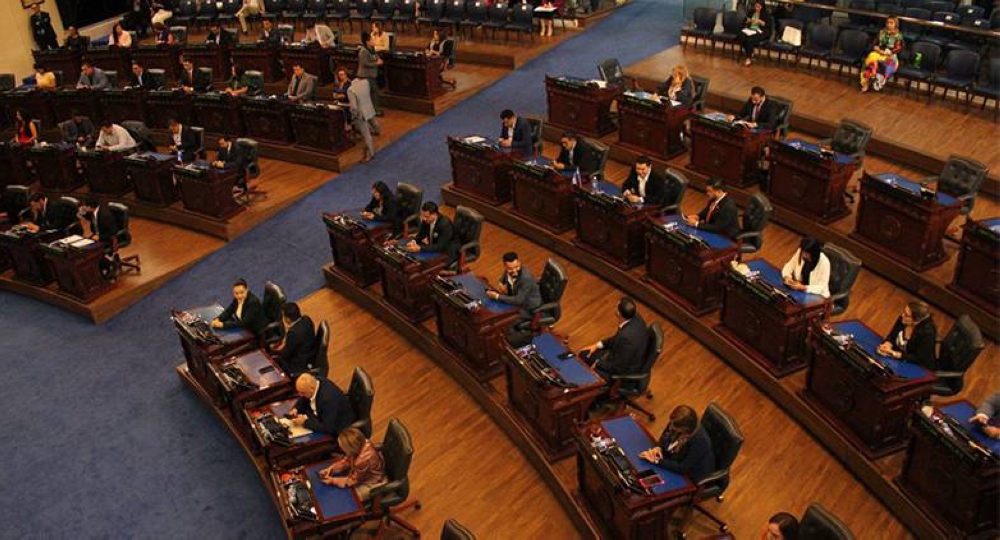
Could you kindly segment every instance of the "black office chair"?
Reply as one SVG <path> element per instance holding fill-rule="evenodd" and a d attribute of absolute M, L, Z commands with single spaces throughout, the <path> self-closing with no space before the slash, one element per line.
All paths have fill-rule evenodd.
<path fill-rule="evenodd" d="M 733 418 L 717 404 L 713 402 L 708 405 L 701 419 L 701 426 L 706 432 L 712 444 L 712 449 L 715 456 L 715 470 L 709 475 L 698 482 L 697 500 L 693 506 L 693 510 L 698 512 L 710 519 L 718 526 L 720 531 L 724 532 L 728 530 L 728 525 L 701 505 L 699 501 L 715 498 L 718 502 L 722 502 L 724 494 L 730 483 L 730 469 L 738 454 L 744 441 L 744 436 Z"/>
<path fill-rule="evenodd" d="M 964 375 L 972 366 L 985 346 L 980 330 L 968 315 L 962 315 L 954 324 L 943 340 L 940 341 L 938 359 L 940 371 L 936 371 L 935 375 L 938 379 L 933 386 L 932 393 L 938 396 L 954 396 L 961 392 L 964 386 Z"/>
<path fill-rule="evenodd" d="M 205 131 L 203 127 L 188 126 L 189 128 L 195 136 L 197 143 L 197 147 L 195 153 L 196 158 L 200 159 L 204 159 L 206 154 L 205 139 Z"/>
<path fill-rule="evenodd" d="M 420 16 L 417 19 L 417 33 L 420 34 L 420 24 L 426 24 L 433 27 L 437 25 L 442 17 L 443 17 L 446 6 L 445 0 L 430 0 L 425 4 Z"/>
<path fill-rule="evenodd" d="M 505 34 L 505 39 L 509 39 L 509 35 L 511 31 L 528 34 L 532 42 L 534 41 L 534 35 L 533 8 L 531 4 L 523 3 L 518 3 L 511 10 L 510 21 L 504 26 Z"/>
<path fill-rule="evenodd" d="M 543 154 L 544 124 L 544 119 L 540 117 L 532 115 L 523 115 L 524 119 L 527 120 L 531 127 L 532 145 L 536 156 L 540 156 Z"/>
<path fill-rule="evenodd" d="M 152 132 L 144 122 L 138 121 L 131 120 L 121 122 L 121 126 L 126 129 L 136 142 L 138 151 L 156 151 L 156 143 Z"/>
<path fill-rule="evenodd" d="M 638 84 L 635 78 L 625 75 L 622 66 L 617 58 L 612 58 L 601 61 L 598 65 L 598 71 L 601 79 L 610 85 L 618 86 L 623 88 L 630 89 L 637 88 Z"/>
<path fill-rule="evenodd" d="M 252 97 L 261 95 L 264 87 L 264 80 L 263 73 L 258 70 L 247 70 L 245 73 L 247 80 L 247 90 L 246 95 Z"/>
<path fill-rule="evenodd" d="M 722 19 L 722 32 L 713 33 L 711 37 L 712 41 L 712 49 L 714 53 L 716 43 L 722 44 L 722 51 L 725 52 L 728 45 L 734 56 L 738 54 L 740 50 L 739 44 L 746 21 L 746 13 L 741 9 L 723 11 Z"/>
<path fill-rule="evenodd" d="M 813 503 L 807 509 L 800 522 L 799 536 L 804 539 L 815 540 L 854 540 L 855 536 L 851 531 L 838 517 L 831 513 L 818 503 Z"/>
<path fill-rule="evenodd" d="M 804 44 L 800 47 L 798 56 L 808 58 L 807 66 L 811 68 L 814 58 L 817 62 L 818 67 L 822 67 L 822 61 L 827 60 L 829 56 L 832 52 L 836 43 L 837 31 L 836 27 L 826 24 L 812 24 L 807 26 L 808 39 L 803 41 Z M 801 10 L 796 9 L 796 14 Z"/>
<path fill-rule="evenodd" d="M 968 215 L 974 207 L 978 193 L 986 177 L 988 170 L 986 166 L 979 162 L 968 158 L 952 155 L 945 164 L 940 174 L 923 179 L 922 184 L 937 183 L 937 190 L 952 196 L 962 201 L 963 205 L 960 212 L 963 215 Z"/>
<path fill-rule="evenodd" d="M 261 188 L 259 184 L 251 184 L 251 180 L 258 178 L 261 173 L 259 161 L 259 143 L 255 140 L 247 138 L 239 138 L 231 143 L 246 157 L 246 166 L 244 169 L 240 187 L 244 190 L 239 197 L 240 202 L 245 205 L 249 206 L 254 199 L 266 198 L 269 193 Z"/>
<path fill-rule="evenodd" d="M 132 270 L 136 273 L 141 273 L 140 257 L 138 254 L 122 257 L 119 253 L 120 250 L 130 245 L 132 241 L 132 237 L 129 226 L 129 212 L 128 207 L 123 204 L 115 202 L 110 202 L 107 206 L 115 218 L 119 229 L 115 235 L 112 250 L 113 254 L 111 270 L 113 277 Z"/>
<path fill-rule="evenodd" d="M 826 243 L 822 250 L 829 260 L 831 266 L 829 288 L 831 295 L 829 299 L 832 304 L 832 315 L 839 315 L 845 312 L 849 305 L 850 300 L 849 295 L 858 276 L 863 263 L 860 259 L 847 250 L 835 244 Z"/>
<path fill-rule="evenodd" d="M 580 137 L 579 143 L 585 147 L 589 147 L 592 152 L 597 156 L 597 168 L 593 171 L 584 171 L 592 176 L 596 175 L 598 179 L 603 181 L 605 168 L 610 155 L 610 147 L 595 139 Z"/>
<path fill-rule="evenodd" d="M 324 319 L 317 328 L 316 335 L 316 339 L 318 344 L 316 356 L 314 362 L 310 364 L 309 372 L 320 377 L 327 377 L 329 372 L 329 366 L 328 353 L 330 337 L 330 330 L 329 323 Z"/>
<path fill-rule="evenodd" d="M 49 201 L 49 210 L 51 213 L 50 221 L 54 229 L 61 230 L 64 235 L 82 235 L 84 231 L 78 217 L 79 207 L 79 200 L 75 198 L 67 196 L 63 196 L 58 199 Z"/>
<path fill-rule="evenodd" d="M 719 9 L 708 7 L 696 7 L 693 13 L 693 26 L 682 28 L 681 33 L 681 40 L 682 49 L 686 47 L 689 41 L 694 40 L 694 46 L 698 46 L 698 40 L 706 41 L 714 45 L 713 36 Z"/>
<path fill-rule="evenodd" d="M 680 171 L 670 168 L 665 171 L 665 197 L 662 209 L 664 214 L 679 214 L 682 202 L 686 194 L 686 190 L 689 183 L 687 179 Z"/>
<path fill-rule="evenodd" d="M 664 331 L 659 322 L 653 322 L 650 326 L 644 361 L 637 372 L 630 374 L 606 374 L 605 378 L 611 384 L 610 397 L 611 402 L 616 404 L 616 411 L 620 413 L 626 408 L 631 408 L 644 414 L 650 422 L 654 422 L 657 416 L 636 402 L 637 397 L 644 396 L 648 399 L 653 399 L 653 393 L 649 389 L 652 369 L 662 352 L 664 341 Z"/>
<path fill-rule="evenodd" d="M 104 73 L 107 78 L 108 82 L 108 88 L 113 89 L 119 88 L 119 79 L 118 72 L 114 70 L 105 70 Z"/>
<path fill-rule="evenodd" d="M 355 367 L 347 394 L 355 415 L 356 420 L 350 427 L 360 430 L 369 440 L 372 435 L 372 424 L 371 411 L 373 406 L 374 388 L 371 378 L 363 367 Z"/>
<path fill-rule="evenodd" d="M 0 73 L 0 92 L 4 92 L 12 90 L 16 87 L 16 78 L 14 74 L 8 73 Z"/>
<path fill-rule="evenodd" d="M 2 199 L 2 214 L 0 214 L 0 223 L 4 223 L 10 225 L 18 224 L 20 213 L 29 206 L 29 201 L 31 193 L 27 186 L 19 185 L 9 185 L 4 188 Z"/>
<path fill-rule="evenodd" d="M 857 165 L 861 165 L 864 159 L 866 148 L 873 135 L 873 128 L 867 125 L 854 120 L 844 119 L 840 123 L 832 138 L 824 139 L 816 143 L 821 146 L 828 146 L 838 153 L 850 155 Z"/>
<path fill-rule="evenodd" d="M 294 26 L 290 24 L 278 24 L 276 30 L 280 38 L 283 43 L 291 43 L 294 39 Z"/>
<path fill-rule="evenodd" d="M 692 101 L 692 107 L 695 112 L 705 112 L 705 103 L 708 91 L 710 80 L 707 78 L 692 75 L 691 78 L 694 84 L 694 95 Z"/>
<path fill-rule="evenodd" d="M 448 519 L 444 524 L 441 535 L 440 540 L 477 540 L 477 536 L 466 527 L 454 519 Z"/>
<path fill-rule="evenodd" d="M 777 121 L 775 131 L 775 137 L 779 139 L 785 139 L 788 135 L 789 127 L 792 114 L 793 102 L 787 99 L 775 96 L 768 96 L 767 99 L 773 101 L 778 108 Z"/>
<path fill-rule="evenodd" d="M 151 90 L 157 90 L 161 89 L 165 86 L 166 82 L 165 70 L 158 68 L 153 68 L 146 70 L 151 84 Z"/>
<path fill-rule="evenodd" d="M 853 73 L 852 69 L 857 68 L 859 71 L 863 69 L 862 62 L 863 58 L 871 51 L 871 38 L 865 31 L 857 29 L 847 29 L 841 31 L 838 40 L 837 50 L 828 56 L 828 61 L 831 65 L 836 64 L 838 67 L 838 76 L 842 76 L 844 68 L 848 68 L 849 75 Z"/>
<path fill-rule="evenodd" d="M 562 311 L 560 302 L 568 283 L 568 277 L 564 269 L 554 260 L 549 258 L 538 282 L 542 304 L 533 310 L 531 320 L 519 324 L 519 329 L 539 332 L 544 328 L 553 326 L 560 320 Z"/>
<path fill-rule="evenodd" d="M 741 254 L 755 253 L 761 249 L 764 240 L 763 233 L 773 212 L 773 207 L 767 198 L 761 193 L 754 193 L 750 198 L 742 219 L 741 233 L 737 235 L 736 240 L 740 243 L 739 250 Z"/>
<path fill-rule="evenodd" d="M 195 70 L 196 82 L 202 83 L 194 89 L 199 92 L 206 92 L 210 90 L 214 77 L 213 69 L 210 67 L 200 67 Z"/>
<path fill-rule="evenodd" d="M 424 191 L 416 186 L 409 184 L 400 182 L 397 186 L 396 194 L 399 214 L 398 219 L 399 222 L 397 234 L 407 235 L 411 227 L 415 230 L 419 228 L 420 221 L 419 216 L 420 208 L 423 201 Z"/>
<path fill-rule="evenodd" d="M 377 538 L 382 539 L 392 525 L 402 528 L 419 538 L 420 532 L 416 527 L 399 517 L 400 512 L 412 507 L 418 510 L 422 507 L 417 499 L 408 500 L 410 488 L 408 474 L 414 450 L 408 430 L 398 419 L 394 418 L 389 422 L 384 439 L 380 448 L 384 461 L 388 482 L 371 490 L 371 499 L 368 505 L 372 512 L 371 517 L 380 521 Z"/>
<path fill-rule="evenodd" d="M 260 341 L 265 344 L 279 342 L 284 331 L 281 312 L 282 307 L 286 302 L 287 298 L 282 288 L 271 280 L 265 281 L 262 303 L 263 309 L 268 323 L 263 329 L 260 334 Z"/>
<path fill-rule="evenodd" d="M 504 1 L 497 1 L 490 5 L 487 21 L 482 24 L 483 28 L 492 30 L 492 39 L 496 39 L 496 34 L 498 30 L 505 28 L 508 18 L 510 10 L 509 2 Z"/>
<path fill-rule="evenodd" d="M 441 49 L 441 54 L 445 61 L 444 67 L 445 71 L 453 69 L 456 61 L 456 41 L 451 38 L 447 38 L 442 42 Z M 442 71 L 440 78 L 443 84 L 448 85 L 454 88 L 457 88 L 457 79 L 450 79 L 445 77 Z"/>
<path fill-rule="evenodd" d="M 186 45 L 188 38 L 188 28 L 184 26 L 169 26 L 169 32 L 173 37 L 175 41 L 175 44 L 182 45 Z"/>
<path fill-rule="evenodd" d="M 217 16 L 217 21 L 221 24 L 233 23 L 236 19 L 236 13 L 241 9 L 243 2 L 240 0 L 222 0 L 222 7 Z M 234 43 L 239 41 L 237 39 Z"/>
<path fill-rule="evenodd" d="M 459 244 L 456 260 L 449 265 L 449 269 L 464 274 L 468 269 L 467 265 L 477 260 L 481 253 L 480 237 L 484 218 L 480 213 L 471 208 L 463 206 L 457 206 L 453 225 L 454 233 L 454 241 Z"/>

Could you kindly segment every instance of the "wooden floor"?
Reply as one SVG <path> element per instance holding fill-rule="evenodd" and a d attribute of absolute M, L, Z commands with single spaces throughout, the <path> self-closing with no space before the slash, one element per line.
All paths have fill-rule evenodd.
<path fill-rule="evenodd" d="M 709 53 L 704 47 L 676 46 L 629 66 L 626 70 L 629 74 L 662 81 L 668 77 L 673 66 L 684 63 L 694 75 L 710 78 L 709 92 L 744 101 L 753 85 L 763 86 L 770 94 L 794 101 L 793 114 L 824 120 L 835 124 L 844 118 L 852 118 L 874 127 L 876 138 L 888 140 L 942 160 L 954 153 L 976 159 L 989 167 L 994 178 L 1000 171 L 1000 127 L 989 107 L 984 113 L 977 107 L 968 108 L 952 99 L 942 102 L 938 97 L 930 104 L 914 91 L 907 97 L 901 89 L 891 89 L 881 93 L 860 93 L 855 76 L 837 78 L 835 71 L 824 78 L 822 70 L 814 68 L 793 68 L 773 62 L 758 62 L 746 69 L 729 55 Z"/>

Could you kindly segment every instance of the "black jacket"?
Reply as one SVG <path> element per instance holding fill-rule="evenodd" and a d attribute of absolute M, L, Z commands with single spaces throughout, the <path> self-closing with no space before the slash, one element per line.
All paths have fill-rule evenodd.
<path fill-rule="evenodd" d="M 581 174 L 586 175 L 590 173 L 597 172 L 598 166 L 598 157 L 593 149 L 587 145 L 582 144 L 578 141 L 574 148 L 571 159 L 570 152 L 565 148 L 561 148 L 560 153 L 556 161 L 565 165 L 565 170 L 572 171 L 579 167 Z"/>
<path fill-rule="evenodd" d="M 514 126 L 511 130 L 511 150 L 521 153 L 525 157 L 529 157 L 533 155 L 533 147 L 531 124 L 525 119 L 521 117 L 516 117 L 516 121 Z M 508 129 L 502 126 L 500 138 L 503 139 Z"/>
<path fill-rule="evenodd" d="M 381 203 L 372 196 L 369 203 L 365 206 L 364 210 L 375 214 L 374 221 L 387 222 L 391 222 L 395 225 L 401 217 L 398 215 L 399 209 L 395 196 L 391 195 L 387 197 L 384 197 Z"/>
<path fill-rule="evenodd" d="M 726 194 L 718 204 L 710 219 L 705 220 L 708 212 L 711 207 L 711 203 L 707 204 L 703 210 L 698 214 L 699 223 L 698 228 L 703 230 L 724 235 L 734 240 L 739 233 L 738 216 L 738 210 L 736 205 L 731 196 Z"/>
<path fill-rule="evenodd" d="M 682 84 L 679 90 L 673 100 L 681 103 L 680 107 L 688 107 L 692 105 L 694 99 L 695 91 L 694 81 L 691 78 L 687 78 Z M 668 79 L 657 87 L 660 95 L 666 97 L 673 79 Z"/>
<path fill-rule="evenodd" d="M 180 85 L 184 87 L 192 87 L 197 92 L 204 92 L 210 90 L 212 81 L 206 74 L 198 70 L 198 68 L 194 68 L 191 75 L 185 70 L 181 70 L 180 75 Z"/>
<path fill-rule="evenodd" d="M 220 148 L 217 157 L 217 161 L 222 161 L 227 168 L 234 168 L 240 170 L 242 170 L 246 168 L 248 164 L 248 157 L 241 147 L 232 142 L 228 149 Z"/>
<path fill-rule="evenodd" d="M 897 336 L 903 331 L 904 325 L 900 316 L 884 339 L 891 344 L 894 350 L 902 353 L 902 361 L 916 364 L 930 370 L 937 369 L 936 347 L 937 331 L 935 323 L 929 316 L 915 326 L 912 334 L 905 346 L 901 351 L 896 342 Z M 950 370 L 950 365 L 944 367 Z"/>
<path fill-rule="evenodd" d="M 259 41 L 265 45 L 274 46 L 280 45 L 281 41 L 281 35 L 276 29 L 272 29 L 269 33 L 262 31 Z"/>
<path fill-rule="evenodd" d="M 119 230 L 119 226 L 116 218 L 112 211 L 106 205 L 100 205 L 95 213 L 89 218 L 92 231 L 97 233 L 98 241 L 101 242 L 106 250 L 111 250 L 114 238 Z"/>
<path fill-rule="evenodd" d="M 318 345 L 313 321 L 307 316 L 303 316 L 288 329 L 285 338 L 285 346 L 276 356 L 279 363 L 290 377 L 306 371 L 315 364 Z"/>
<path fill-rule="evenodd" d="M 139 89 L 155 90 L 157 85 L 153 82 L 153 78 L 147 70 L 144 70 L 141 79 L 133 73 L 130 77 L 129 86 Z"/>
<path fill-rule="evenodd" d="M 710 437 L 700 425 L 685 445 L 672 455 L 666 451 L 673 439 L 668 429 L 664 429 L 657 444 L 663 454 L 663 458 L 659 463 L 659 465 L 673 472 L 685 475 L 697 482 L 711 474 L 715 469 L 715 458 Z"/>
<path fill-rule="evenodd" d="M 439 214 L 433 232 L 433 236 L 429 237 L 430 231 L 430 227 L 427 223 L 421 222 L 419 230 L 415 239 L 420 246 L 421 252 L 444 253 L 448 254 L 450 258 L 454 258 L 457 248 L 454 244 L 453 239 L 453 225 L 450 219 L 446 216 Z"/>
<path fill-rule="evenodd" d="M 52 214 L 51 207 L 47 205 L 45 210 L 37 214 L 33 213 L 30 206 L 22 210 L 18 216 L 18 222 L 22 224 L 28 223 L 32 223 L 39 227 L 40 230 L 46 230 L 50 228 L 53 222 L 51 214 Z"/>
<path fill-rule="evenodd" d="M 666 191 L 666 183 L 664 177 L 654 169 L 650 171 L 645 187 L 644 203 L 651 205 L 661 206 L 665 203 Z M 628 190 L 633 194 L 639 195 L 639 186 L 638 175 L 634 166 L 622 187 L 623 191 Z"/>
<path fill-rule="evenodd" d="M 221 47 L 226 47 L 232 44 L 232 39 L 231 35 L 227 32 L 220 29 L 220 32 L 218 36 L 213 32 L 209 31 L 206 37 L 206 44 L 217 44 Z"/>
<path fill-rule="evenodd" d="M 218 317 L 223 324 L 225 328 L 243 328 L 251 332 L 255 335 L 259 335 L 263 329 L 268 323 L 263 307 L 259 299 L 252 293 L 248 292 L 243 308 L 241 318 L 236 318 L 237 301 L 234 299 L 230 304 Z"/>
<path fill-rule="evenodd" d="M 599 365 L 600 370 L 612 374 L 633 374 L 638 372 L 644 362 L 649 336 L 649 330 L 642 317 L 636 314 L 612 336 L 601 340 L 602 348 L 610 351 Z"/>
<path fill-rule="evenodd" d="M 751 119 L 755 105 L 748 99 L 736 117 L 737 120 L 752 121 L 757 123 L 759 129 L 765 129 L 772 130 L 777 128 L 778 120 L 778 106 L 771 98 L 765 98 L 764 102 L 762 103 L 756 120 Z"/>
<path fill-rule="evenodd" d="M 180 139 L 181 138 L 180 144 L 177 148 L 182 154 L 182 160 L 185 162 L 189 162 L 196 159 L 196 153 L 198 149 L 198 141 L 196 135 L 190 126 L 181 125 Z M 173 142 L 173 136 L 171 133 L 171 145 Z"/>
<path fill-rule="evenodd" d="M 319 380 L 319 388 L 316 398 L 316 405 L 317 411 L 313 412 L 309 398 L 300 398 L 296 405 L 296 411 L 308 417 L 303 426 L 314 431 L 328 434 L 335 437 L 355 421 L 356 415 L 346 394 L 335 384 L 322 376 Z"/>

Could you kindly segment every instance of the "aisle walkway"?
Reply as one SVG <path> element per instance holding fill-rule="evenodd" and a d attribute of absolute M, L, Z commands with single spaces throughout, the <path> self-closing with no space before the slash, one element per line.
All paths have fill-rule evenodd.
<path fill-rule="evenodd" d="M 494 133 L 499 127 L 499 111 L 505 108 L 545 116 L 544 74 L 549 73 L 594 77 L 599 60 L 616 56 L 625 66 L 677 43 L 681 4 L 676 0 L 637 0 L 385 149 L 370 165 L 354 168 L 278 216 L 230 244 L 104 326 L 98 328 L 53 307 L 18 296 L 0 293 L 0 346 L 5 374 L 0 384 L 5 415 L 0 421 L 3 435 L 0 508 L 5 538 L 277 538 L 282 535 L 278 518 L 256 474 L 230 436 L 182 384 L 173 371 L 182 353 L 168 321 L 168 310 L 224 299 L 235 276 L 245 276 L 257 291 L 268 278 L 283 285 L 291 298 L 300 298 L 324 285 L 320 268 L 331 256 L 320 212 L 363 205 L 374 181 L 415 183 L 427 189 L 427 199 L 439 200 L 439 186 L 451 179 L 445 140 L 446 134 Z"/>

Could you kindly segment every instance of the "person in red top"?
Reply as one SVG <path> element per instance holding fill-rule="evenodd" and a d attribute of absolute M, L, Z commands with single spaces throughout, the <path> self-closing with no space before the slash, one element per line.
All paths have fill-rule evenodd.
<path fill-rule="evenodd" d="M 36 143 L 38 138 L 37 126 L 30 120 L 28 112 L 24 109 L 18 109 L 16 112 L 16 122 L 15 120 L 16 133 L 15 138 L 16 142 L 22 145 L 32 145 Z"/>
<path fill-rule="evenodd" d="M 379 450 L 357 428 L 348 428 L 340 432 L 337 438 L 339 448 L 344 452 L 344 456 L 334 462 L 320 473 L 320 478 L 324 483 L 344 488 L 354 487 L 362 501 L 370 499 L 372 489 L 387 482 L 384 460 Z M 348 473 L 343 476 L 337 476 L 344 472 Z"/>

